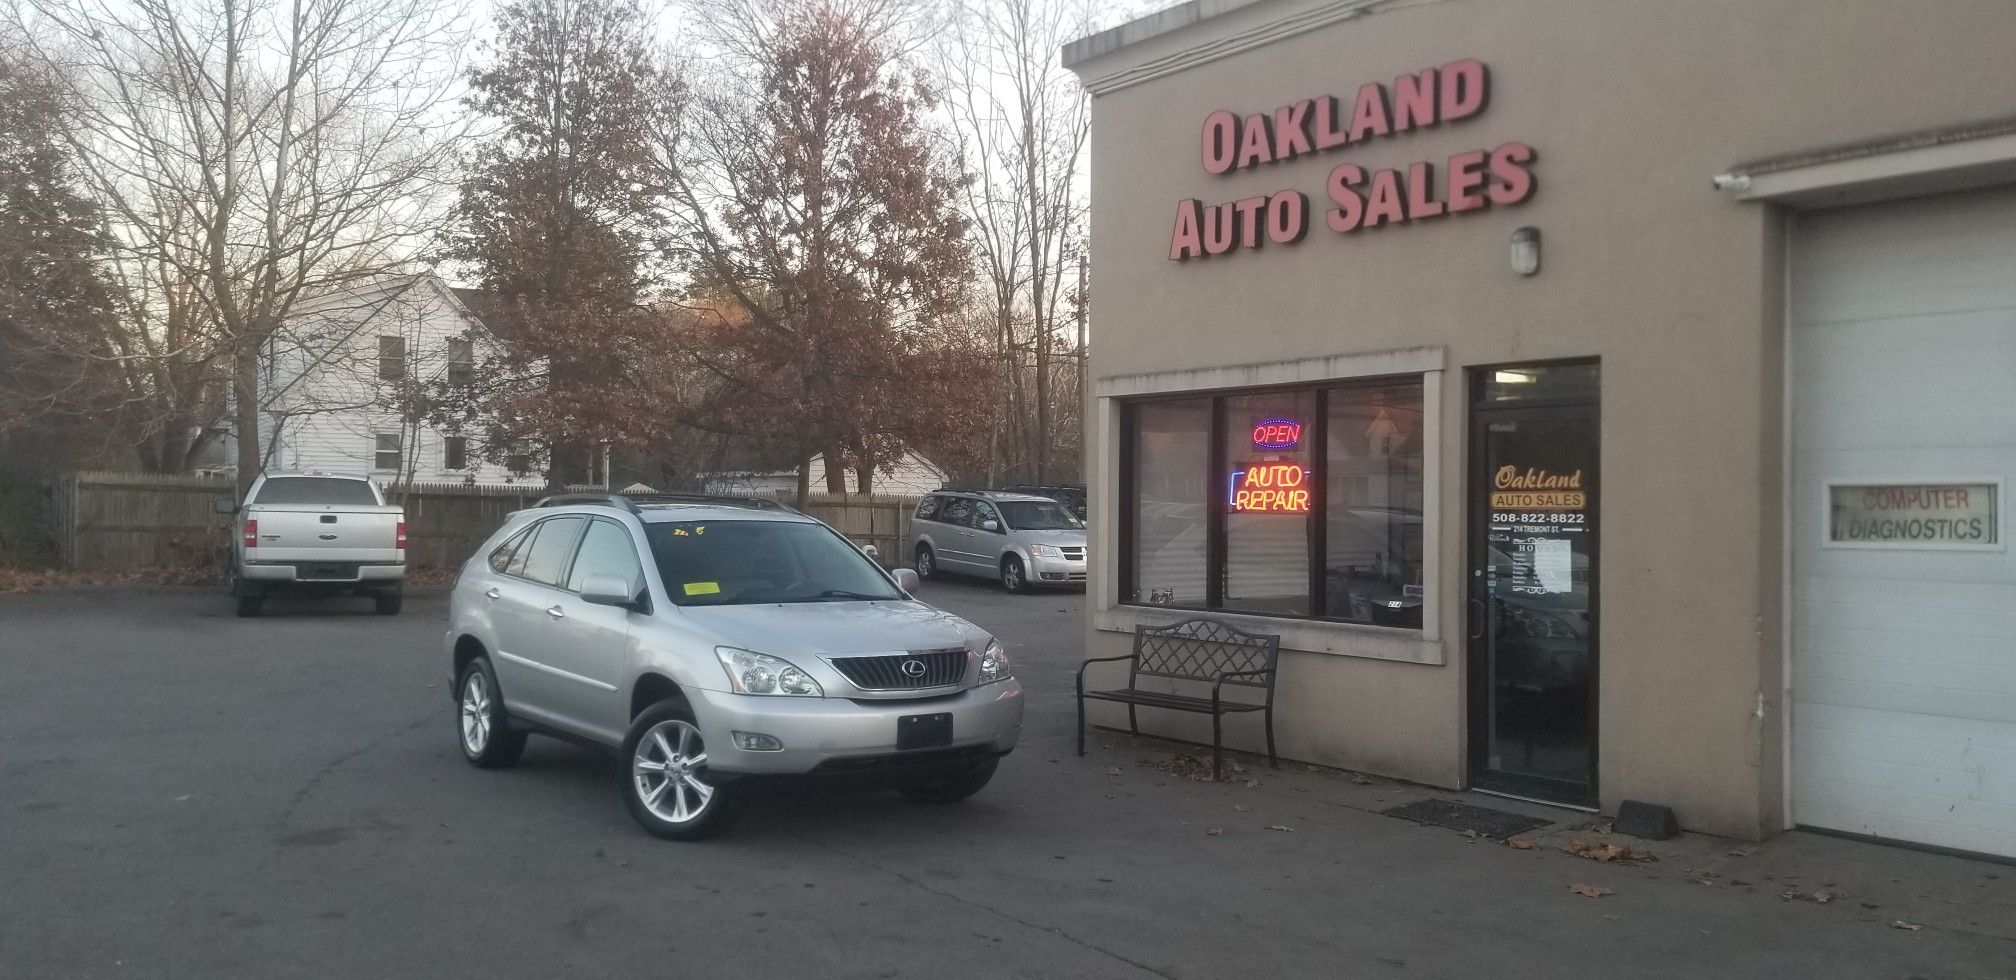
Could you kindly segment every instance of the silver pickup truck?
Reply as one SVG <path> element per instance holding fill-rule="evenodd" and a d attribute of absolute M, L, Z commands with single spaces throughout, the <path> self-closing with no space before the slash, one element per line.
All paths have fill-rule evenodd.
<path fill-rule="evenodd" d="M 277 472 L 263 475 L 253 483 L 241 507 L 220 500 L 219 511 L 236 515 L 231 564 L 231 590 L 239 617 L 257 617 L 269 595 L 356 595 L 373 597 L 379 615 L 396 615 L 402 607 L 407 533 L 402 509 L 387 504 L 368 476 Z"/>

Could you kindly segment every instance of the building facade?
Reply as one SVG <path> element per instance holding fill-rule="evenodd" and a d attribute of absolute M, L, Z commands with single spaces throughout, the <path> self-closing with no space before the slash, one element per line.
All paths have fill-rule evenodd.
<path fill-rule="evenodd" d="M 1626 798 L 1670 805 L 1686 828 L 1754 839 L 1796 826 L 2016 857 L 2016 556 L 2008 548 L 2009 483 L 2016 480 L 2016 58 L 2016 5 L 1987 0 L 1926 5 L 1893 0 L 1444 0 L 1198 0 L 1071 44 L 1063 56 L 1093 94 L 1092 263 L 1100 294 L 1087 414 L 1096 544 L 1087 655 L 1124 654 L 1132 628 L 1205 615 L 1283 637 L 1276 727 L 1286 757 L 1608 811 Z M 1208 739 L 1208 718 L 1141 711 L 1146 731 Z M 1231 719 L 1227 740 L 1258 747 L 1259 727 Z"/>

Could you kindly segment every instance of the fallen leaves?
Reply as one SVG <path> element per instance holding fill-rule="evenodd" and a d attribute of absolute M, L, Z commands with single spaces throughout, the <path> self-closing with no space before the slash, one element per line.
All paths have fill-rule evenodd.
<path fill-rule="evenodd" d="M 1147 767 L 1192 781 L 1209 782 L 1213 780 L 1212 769 L 1209 759 L 1183 754 L 1160 760 L 1142 762 Z M 1222 772 L 1225 779 L 1234 779 L 1246 772 L 1237 761 L 1228 759 L 1223 762 Z M 1258 785 L 1249 780 L 1249 785 Z"/>
<path fill-rule="evenodd" d="M 1267 829 L 1280 832 L 1293 832 L 1294 828 L 1289 826 L 1277 824 L 1275 825 L 1269 825 Z"/>
<path fill-rule="evenodd" d="M 1539 848 L 1537 839 L 1530 837 L 1514 837 L 1505 841 L 1506 846 L 1513 849 L 1530 851 Z"/>
<path fill-rule="evenodd" d="M 1893 928 L 1910 931 L 1919 931 L 1923 929 L 1923 925 L 1908 922 L 1901 920 L 1894 920 L 1889 924 Z"/>
<path fill-rule="evenodd" d="M 1223 835 L 1223 828 L 1210 828 L 1206 830 L 1207 836 L 1212 836 L 1214 837 Z"/>
<path fill-rule="evenodd" d="M 1121 775 L 1122 771 L 1119 767 L 1109 767 L 1106 771 L 1107 776 L 1116 776 Z"/>
<path fill-rule="evenodd" d="M 1560 849 L 1562 853 L 1602 863 L 1623 863 L 1657 861 L 1656 857 L 1645 851 L 1632 849 L 1616 842 L 1599 844 L 1580 838 L 1575 838 Z"/>
<path fill-rule="evenodd" d="M 1569 891 L 1575 894 L 1591 898 L 1596 898 L 1613 894 L 1614 890 L 1604 886 L 1582 883 L 1573 883 L 1568 886 Z"/>

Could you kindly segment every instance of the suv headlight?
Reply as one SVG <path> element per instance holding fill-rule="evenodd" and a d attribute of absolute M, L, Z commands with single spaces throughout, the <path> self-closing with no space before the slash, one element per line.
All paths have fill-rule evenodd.
<path fill-rule="evenodd" d="M 981 685 L 1007 679 L 1012 676 L 1010 663 L 1003 647 L 998 640 L 991 640 L 981 655 L 978 680 Z"/>
<path fill-rule="evenodd" d="M 1029 549 L 1031 554 L 1036 557 L 1057 558 L 1064 557 L 1060 547 L 1041 544 L 1030 544 Z"/>
<path fill-rule="evenodd" d="M 716 654 L 728 676 L 732 690 L 739 694 L 783 696 L 823 697 L 823 690 L 818 683 L 793 664 L 780 658 L 737 648 L 716 647 Z"/>

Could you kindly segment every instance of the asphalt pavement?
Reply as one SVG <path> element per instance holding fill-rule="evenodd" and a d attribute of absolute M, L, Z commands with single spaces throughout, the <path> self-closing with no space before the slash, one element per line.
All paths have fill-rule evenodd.
<path fill-rule="evenodd" d="M 1395 802 L 1467 796 L 1294 765 L 1275 773 L 1247 758 L 1247 779 L 1203 784 L 1159 768 L 1185 748 L 1102 732 L 1087 759 L 1071 754 L 1071 670 L 1081 655 L 1082 594 L 1005 595 L 982 582 L 930 583 L 923 596 L 1002 635 L 1030 696 L 1025 741 L 985 792 L 958 807 L 922 807 L 891 793 L 770 802 L 752 809 L 726 837 L 694 845 L 657 841 L 635 827 L 618 797 L 616 764 L 591 751 L 537 738 L 516 769 L 479 772 L 459 758 L 439 639 L 445 602 L 412 598 L 399 618 L 371 616 L 367 602 L 274 602 L 266 619 L 233 619 L 222 595 L 196 589 L 103 589 L 0 598 L 0 977 L 557 976 L 797 977 L 1696 976 L 2016 977 L 2016 868 L 1796 834 L 1757 847 L 1693 836 L 1651 848 L 1658 860 L 1599 863 L 1559 853 L 1560 844 L 1597 835 L 1577 814 L 1534 810 L 1554 822 L 1528 851 L 1379 814 Z"/>

